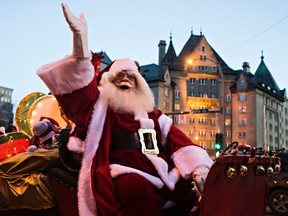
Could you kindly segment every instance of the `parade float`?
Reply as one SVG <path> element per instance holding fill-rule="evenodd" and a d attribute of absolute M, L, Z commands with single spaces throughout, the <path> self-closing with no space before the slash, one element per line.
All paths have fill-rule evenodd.
<path fill-rule="evenodd" d="M 16 109 L 15 120 L 18 131 L 5 134 L 0 137 L 0 215 L 42 215 L 69 216 L 78 215 L 77 202 L 77 176 L 80 164 L 74 164 L 65 149 L 69 134 L 69 129 L 73 123 L 67 119 L 53 96 L 38 92 L 34 92 L 23 98 Z M 284 150 L 274 151 L 267 151 L 247 145 L 239 145 L 235 141 L 224 150 L 220 152 L 209 172 L 202 193 L 195 183 L 193 189 L 199 196 L 199 206 L 194 207 L 200 209 L 197 215 L 208 216 L 232 215 L 236 216 L 245 215 L 265 215 L 267 202 L 269 177 L 280 171 L 281 161 L 279 157 Z M 48 149 L 40 148 L 33 152 L 28 152 L 27 149 L 33 136 L 33 125 L 43 117 L 51 118 L 58 122 L 62 129 L 58 147 Z M 162 215 L 179 215 L 170 209 L 166 209 Z"/>

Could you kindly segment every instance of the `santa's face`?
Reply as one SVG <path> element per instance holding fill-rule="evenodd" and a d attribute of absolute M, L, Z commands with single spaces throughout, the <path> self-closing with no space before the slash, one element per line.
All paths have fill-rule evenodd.
<path fill-rule="evenodd" d="M 133 88 L 135 87 L 136 83 L 136 77 L 130 72 L 129 74 L 129 71 L 120 71 L 113 80 L 112 82 L 121 90 L 124 91 L 128 91 Z"/>

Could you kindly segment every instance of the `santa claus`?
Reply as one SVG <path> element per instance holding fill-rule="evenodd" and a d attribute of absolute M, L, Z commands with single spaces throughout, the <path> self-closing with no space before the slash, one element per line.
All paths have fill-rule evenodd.
<path fill-rule="evenodd" d="M 39 69 L 37 73 L 57 99 L 61 107 L 69 119 L 76 125 L 72 132 L 67 146 L 69 150 L 83 155 L 78 182 L 78 204 L 79 214 L 83 216 L 97 215 L 102 216 L 124 215 L 129 216 L 142 215 L 159 216 L 167 203 L 173 203 L 183 215 L 188 214 L 198 198 L 191 190 L 191 180 L 194 178 L 198 185 L 203 185 L 212 162 L 205 150 L 193 143 L 178 129 L 172 125 L 172 120 L 155 107 L 153 95 L 146 82 L 139 72 L 139 65 L 133 60 L 126 58 L 116 60 L 96 76 L 95 70 L 91 62 L 91 53 L 88 48 L 87 32 L 88 28 L 83 14 L 78 18 L 71 13 L 66 5 L 62 4 L 64 15 L 73 33 L 73 54 L 62 59 L 44 66 Z"/>

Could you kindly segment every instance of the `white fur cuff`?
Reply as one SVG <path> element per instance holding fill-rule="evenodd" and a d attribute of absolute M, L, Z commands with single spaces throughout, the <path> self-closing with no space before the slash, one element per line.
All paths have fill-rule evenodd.
<path fill-rule="evenodd" d="M 189 146 L 182 148 L 172 154 L 172 159 L 176 167 L 184 179 L 188 179 L 192 177 L 191 175 L 195 169 L 196 168 L 200 166 L 205 166 L 209 168 L 212 166 L 213 162 L 205 150 L 198 146 Z"/>
<path fill-rule="evenodd" d="M 93 66 L 90 62 L 90 58 L 77 59 L 69 55 L 64 58 L 43 66 L 37 70 L 37 74 L 43 81 L 49 89 L 54 95 L 61 95 L 69 93 L 86 86 L 91 82 L 94 76 L 94 70 Z"/>
<path fill-rule="evenodd" d="M 75 137 L 71 136 L 69 139 L 67 146 L 67 148 L 71 151 L 78 153 L 83 153 L 84 151 L 84 141 L 83 141 L 77 137 Z"/>

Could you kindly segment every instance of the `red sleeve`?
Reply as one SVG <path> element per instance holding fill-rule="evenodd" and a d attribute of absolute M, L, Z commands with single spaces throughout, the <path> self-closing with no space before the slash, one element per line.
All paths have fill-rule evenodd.
<path fill-rule="evenodd" d="M 171 153 L 171 154 L 175 152 L 181 148 L 187 146 L 189 146 L 193 145 L 194 146 L 198 146 L 198 145 L 192 142 L 181 130 L 176 127 L 172 125 L 168 134 L 167 142 L 167 146 L 169 149 Z"/>
<path fill-rule="evenodd" d="M 72 92 L 72 93 L 61 95 L 55 95 L 58 101 L 61 108 L 69 119 L 73 122 L 75 123 L 77 129 L 76 132 L 78 134 L 74 134 L 83 140 L 85 139 L 90 118 L 92 112 L 95 104 L 98 98 L 100 93 L 98 88 L 97 87 L 95 78 L 94 78 L 91 83 L 87 86 L 81 89 Z"/>

